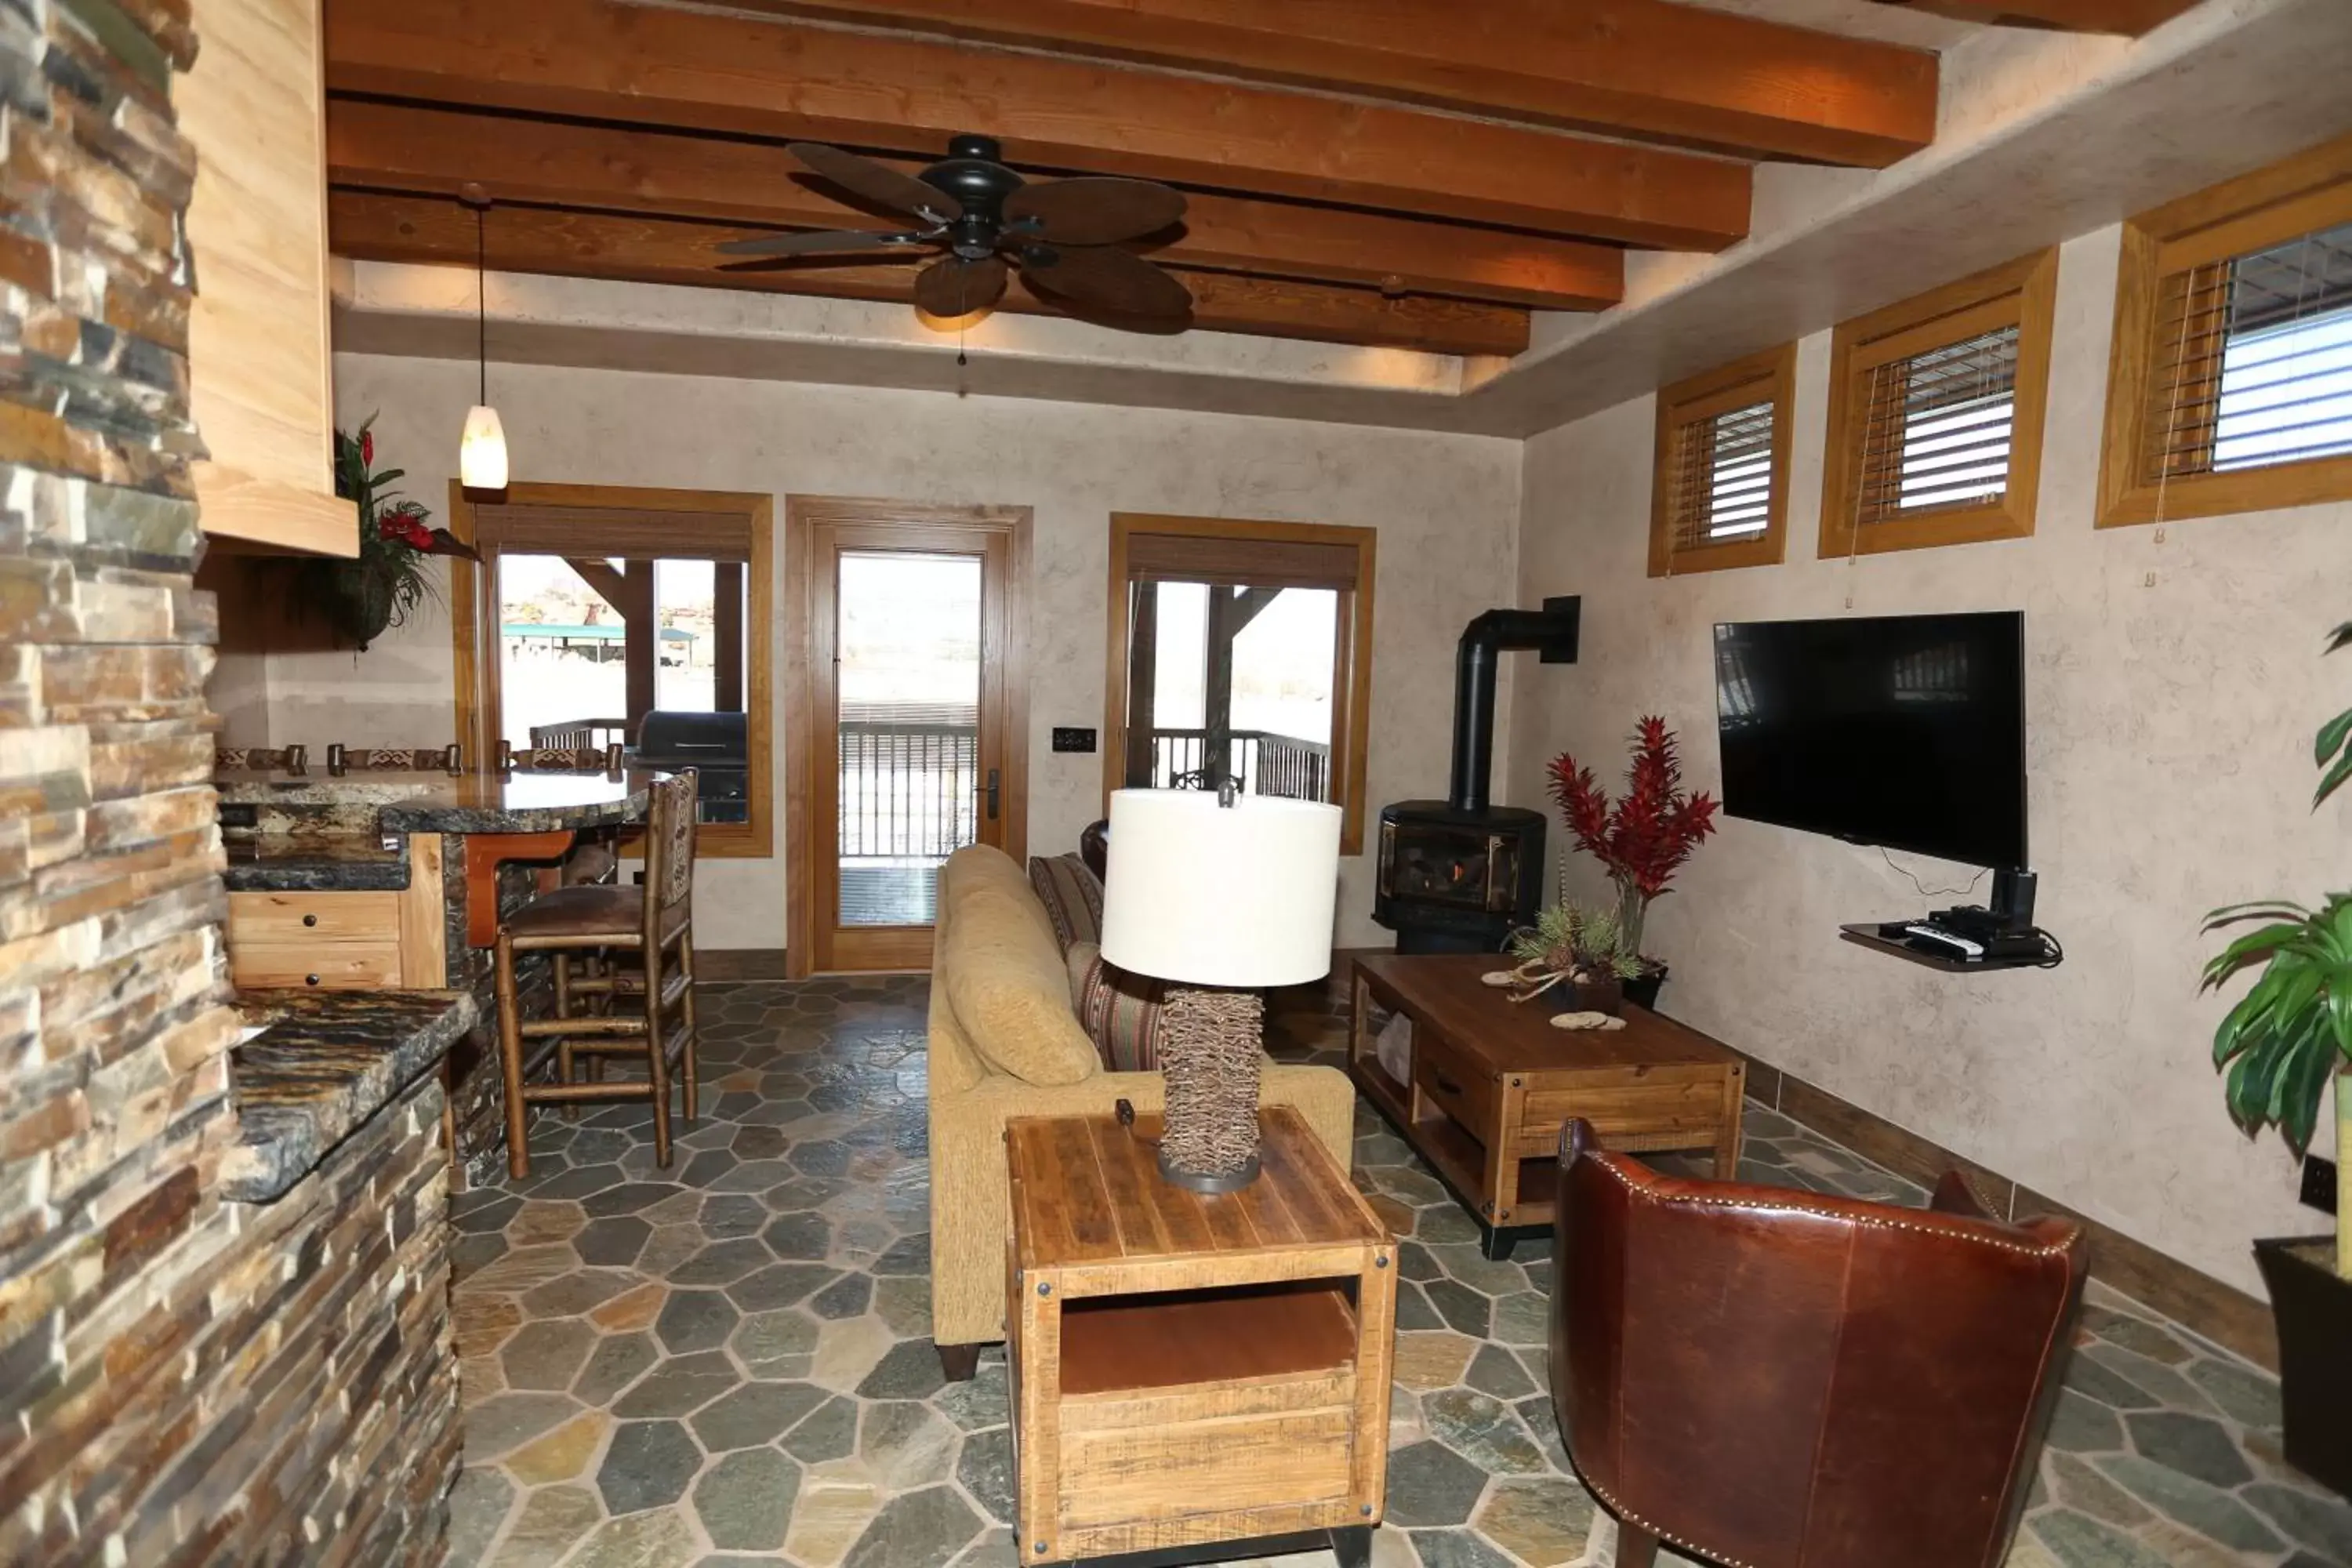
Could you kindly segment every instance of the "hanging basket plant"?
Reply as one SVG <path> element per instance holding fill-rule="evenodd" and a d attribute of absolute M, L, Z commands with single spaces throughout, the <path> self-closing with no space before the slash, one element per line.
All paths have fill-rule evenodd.
<path fill-rule="evenodd" d="M 351 559 L 312 561 L 304 566 L 304 598 L 325 615 L 337 644 L 363 651 L 388 628 L 404 625 L 412 612 L 438 593 L 422 563 L 426 555 L 446 555 L 478 561 L 478 554 L 445 529 L 429 526 L 430 512 L 423 504 L 389 487 L 404 470 L 373 468 L 373 415 L 355 434 L 335 433 L 335 483 L 337 495 L 353 501 L 359 515 L 359 552 Z"/>

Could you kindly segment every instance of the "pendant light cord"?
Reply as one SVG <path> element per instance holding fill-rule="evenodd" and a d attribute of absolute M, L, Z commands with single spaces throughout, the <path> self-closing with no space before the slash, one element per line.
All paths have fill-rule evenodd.
<path fill-rule="evenodd" d="M 478 364 L 479 374 L 479 403 L 487 406 L 486 290 L 486 222 L 487 207 L 486 204 L 476 207 L 478 223 Z"/>

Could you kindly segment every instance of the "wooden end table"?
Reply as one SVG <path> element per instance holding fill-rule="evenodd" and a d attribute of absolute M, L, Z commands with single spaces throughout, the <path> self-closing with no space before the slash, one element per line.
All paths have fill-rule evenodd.
<path fill-rule="evenodd" d="M 1556 1161 L 1560 1130 L 1574 1116 L 1589 1121 L 1605 1147 L 1622 1153 L 1711 1148 L 1718 1180 L 1736 1175 L 1744 1092 L 1745 1058 L 1700 1032 L 1627 1003 L 1622 1031 L 1563 1031 L 1549 1026 L 1553 1008 L 1545 998 L 1519 1005 L 1480 979 L 1507 962 L 1486 954 L 1376 955 L 1355 960 L 1349 1070 L 1358 1087 L 1464 1202 L 1482 1226 L 1486 1257 L 1506 1258 L 1517 1240 L 1549 1230 L 1555 1217 Z M 1395 1078 L 1377 1058 L 1374 1011 L 1402 1015 L 1412 1021 L 1412 1058 L 1405 1079 Z"/>
<path fill-rule="evenodd" d="M 1331 1547 L 1343 1568 L 1365 1568 L 1383 1507 L 1395 1292 L 1395 1248 L 1384 1227 L 1295 1110 L 1263 1110 L 1262 1176 L 1233 1194 L 1200 1195 L 1165 1183 L 1156 1171 L 1156 1117 L 1126 1128 L 1111 1116 L 1014 1119 L 1006 1127 L 1013 1208 L 1008 1308 L 1020 1559 L 1025 1567 L 1088 1558 L 1140 1565 L 1222 1559 Z"/>

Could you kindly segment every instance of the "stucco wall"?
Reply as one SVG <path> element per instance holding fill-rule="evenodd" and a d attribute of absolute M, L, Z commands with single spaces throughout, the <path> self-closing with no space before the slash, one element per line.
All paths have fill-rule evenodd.
<path fill-rule="evenodd" d="M 1510 596 L 1520 447 L 1518 442 L 1235 416 L 601 371 L 499 365 L 491 379 L 519 479 L 760 491 L 786 494 L 866 496 L 1034 507 L 1029 832 L 1032 847 L 1065 848 L 1099 811 L 1100 756 L 1051 753 L 1051 725 L 1102 725 L 1108 515 L 1122 510 L 1369 525 L 1380 531 L 1369 798 L 1373 804 L 1444 788 L 1454 641 L 1465 621 Z M 362 654 L 278 654 L 266 665 L 268 738 L 276 742 L 381 736 L 387 744 L 446 742 L 453 727 L 446 616 L 438 605 Z M 459 427 L 476 384 L 470 363 L 345 354 L 336 360 L 338 405 L 346 426 L 374 414 L 379 459 L 407 470 L 403 487 L 442 512 Z M 781 861 L 706 861 L 698 893 L 698 935 L 712 948 L 782 947 L 785 885 Z M 1339 939 L 1349 944 L 1376 941 L 1364 863 L 1344 866 Z M 251 682 L 256 673 L 232 655 L 227 680 Z"/>
<path fill-rule="evenodd" d="M 2039 919 L 2066 943 L 2062 969 L 1947 976 L 1840 942 L 1838 923 L 1912 914 L 1958 899 L 1926 899 L 1872 848 L 1729 819 L 1652 915 L 1649 947 L 1673 963 L 1666 1010 L 1830 1090 L 2063 1201 L 2204 1270 L 2259 1292 L 2247 1238 L 2317 1230 L 2324 1221 L 2295 1207 L 2293 1159 L 2273 1136 L 2251 1144 L 2227 1121 L 2209 1055 L 2221 1002 L 2197 994 L 2203 910 L 2273 892 L 2308 900 L 2352 875 L 2352 838 L 2342 805 L 2309 814 L 2311 731 L 2352 694 L 2352 654 L 2320 659 L 2323 633 L 2352 613 L 2344 574 L 2352 508 L 2337 505 L 2105 531 L 2092 525 L 2119 231 L 2108 227 L 2064 247 L 2038 530 L 2033 539 L 1830 562 L 1816 559 L 1829 334 L 1801 345 L 1788 563 L 1654 582 L 1644 575 L 1654 399 L 1639 398 L 1533 439 L 1525 452 L 1519 598 L 1581 592 L 1585 636 L 1580 665 L 1522 678 L 1513 709 L 1510 799 L 1541 805 L 1540 767 L 1559 749 L 1614 772 L 1635 716 L 1661 711 L 1683 735 L 1692 786 L 1717 785 L 1710 626 L 1717 621 L 2019 607 L 2026 613 L 2031 845 L 2041 879 Z M 1896 855 L 1933 889 L 1965 884 L 1975 869 Z"/>

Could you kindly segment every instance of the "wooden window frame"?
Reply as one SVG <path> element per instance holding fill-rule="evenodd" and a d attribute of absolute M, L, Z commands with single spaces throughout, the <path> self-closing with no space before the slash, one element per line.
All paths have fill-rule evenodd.
<path fill-rule="evenodd" d="M 2352 500 L 2352 455 L 2291 461 L 2219 473 L 2198 472 L 2152 481 L 2142 475 L 2152 383 L 2158 362 L 2158 301 L 2164 279 L 2191 268 L 2258 251 L 2309 233 L 2352 222 L 2352 137 L 2342 137 L 2261 170 L 2138 215 L 2124 225 L 2095 524 L 2114 528 Z"/>
<path fill-rule="evenodd" d="M 697 855 L 723 858 L 772 858 L 774 846 L 772 657 L 774 531 L 772 498 L 766 494 L 516 481 L 501 496 L 506 504 L 708 513 L 745 518 L 751 543 L 747 579 L 744 700 L 749 739 L 747 764 L 750 819 L 743 823 L 703 823 L 697 830 Z M 495 758 L 497 738 L 490 721 L 499 710 L 500 671 L 494 557 L 478 564 L 451 558 L 450 610 L 457 731 L 470 756 Z M 455 479 L 449 488 L 452 532 L 469 545 L 478 539 L 476 508 L 480 503 Z"/>
<path fill-rule="evenodd" d="M 1819 550 L 1821 559 L 2029 537 L 2034 532 L 2046 415 L 2059 252 L 2053 247 L 1843 323 L 1833 332 Z M 1923 509 L 1857 528 L 1854 518 L 1874 368 L 2010 326 L 2019 329 L 2009 468 L 2004 494 L 1998 505 L 1963 504 Z"/>
<path fill-rule="evenodd" d="M 1129 575 L 1129 538 L 1139 533 L 1344 546 L 1357 553 L 1357 581 L 1336 619 L 1331 753 L 1333 768 L 1332 796 L 1343 812 L 1340 854 L 1349 858 L 1362 854 L 1370 696 L 1376 543 L 1375 530 L 1361 526 L 1114 512 L 1110 520 L 1105 727 L 1103 740 L 1103 811 L 1108 814 L 1109 795 L 1125 784 L 1126 730 L 1132 603 Z"/>
<path fill-rule="evenodd" d="M 1648 574 L 1652 578 L 1780 563 L 1785 560 L 1787 505 L 1792 454 L 1797 345 L 1793 341 L 1665 387 L 1658 393 Z M 1682 429 L 1759 403 L 1770 404 L 1773 422 L 1765 531 L 1760 535 L 1677 549 L 1675 543 L 1674 488 L 1675 452 Z"/>

